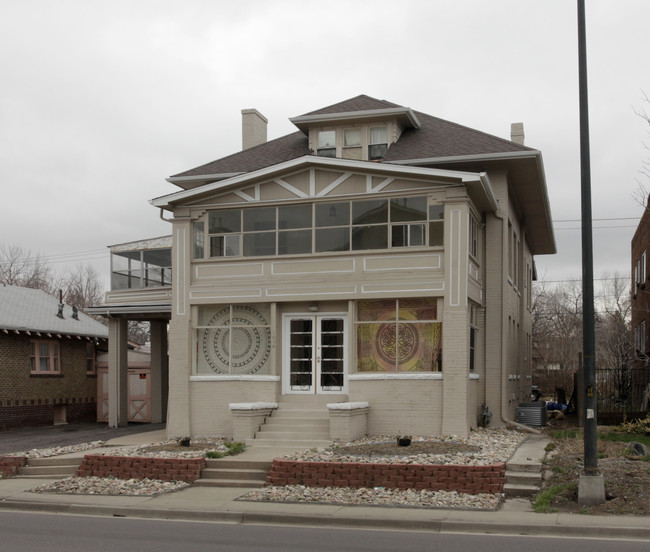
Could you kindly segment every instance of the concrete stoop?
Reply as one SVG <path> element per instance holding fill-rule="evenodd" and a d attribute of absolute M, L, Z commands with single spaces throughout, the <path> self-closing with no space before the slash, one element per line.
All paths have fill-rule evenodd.
<path fill-rule="evenodd" d="M 542 437 L 535 436 L 529 437 L 526 442 L 521 445 L 506 464 L 506 481 L 503 491 L 506 496 L 514 498 L 530 497 L 540 492 L 542 484 L 542 462 L 546 453 L 545 448 L 549 441 Z"/>
<path fill-rule="evenodd" d="M 33 458 L 29 459 L 27 465 L 19 468 L 18 474 L 14 477 L 25 479 L 37 479 L 41 478 L 56 479 L 61 479 L 75 475 L 77 470 L 81 464 L 82 458 L 74 458 L 50 457 L 48 458 Z"/>
<path fill-rule="evenodd" d="M 201 473 L 201 478 L 193 482 L 193 485 L 208 487 L 262 487 L 265 483 L 268 472 L 271 466 L 271 462 L 265 461 L 226 459 L 206 459 L 207 466 Z"/>
<path fill-rule="evenodd" d="M 245 444 L 249 447 L 288 447 L 305 449 L 326 447 L 331 445 L 329 413 L 325 405 L 329 402 L 336 402 L 333 397 L 326 397 L 298 396 L 287 396 L 279 403 L 278 407 L 260 428 L 253 439 L 247 439 Z"/>

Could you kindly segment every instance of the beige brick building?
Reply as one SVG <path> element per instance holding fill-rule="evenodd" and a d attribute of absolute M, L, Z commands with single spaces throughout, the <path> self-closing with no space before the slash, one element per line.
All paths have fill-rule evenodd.
<path fill-rule="evenodd" d="M 39 290 L 9 286 L 0 286 L 0 430 L 29 426 L 49 425 L 69 422 L 96 421 L 96 353 L 98 346 L 105 350 L 107 346 L 108 329 L 98 322 L 66 305 L 60 305 L 56 299 Z"/>
<path fill-rule="evenodd" d="M 556 252 L 541 152 L 523 145 L 523 126 L 513 124 L 511 140 L 496 137 L 385 101 L 360 96 L 291 119 L 297 132 L 266 142 L 266 119 L 254 109 L 242 111 L 245 150 L 168 178 L 182 190 L 151 201 L 171 221 L 171 280 L 134 289 L 113 289 L 102 309 L 128 317 L 163 309 L 169 318 L 168 436 L 218 434 L 251 438 L 269 414 L 299 403 L 329 415 L 329 439 L 344 439 L 363 433 L 464 434 L 484 421 L 483 413 L 490 412 L 492 426 L 513 419 L 516 405 L 530 395 L 531 283 L 535 273 L 534 256 Z M 124 367 L 115 352 L 112 364 L 117 387 Z M 111 331 L 119 336 L 123 322 L 114 316 Z M 134 270 L 123 264 L 120 275 L 122 283 Z M 122 422 L 116 410 L 112 423 Z"/>

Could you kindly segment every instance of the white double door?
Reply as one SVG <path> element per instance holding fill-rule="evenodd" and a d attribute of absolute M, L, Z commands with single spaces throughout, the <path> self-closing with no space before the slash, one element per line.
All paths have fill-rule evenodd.
<path fill-rule="evenodd" d="M 283 318 L 283 393 L 288 394 L 339 394 L 347 392 L 346 374 L 347 370 L 347 316 L 343 314 L 285 314 Z"/>

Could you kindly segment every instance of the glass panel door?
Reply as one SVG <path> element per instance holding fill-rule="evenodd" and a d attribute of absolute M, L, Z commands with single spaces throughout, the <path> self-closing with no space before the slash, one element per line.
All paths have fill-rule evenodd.
<path fill-rule="evenodd" d="M 323 318 L 319 317 L 318 338 L 318 347 L 317 368 L 319 372 L 319 388 L 318 392 L 342 392 L 344 385 L 344 346 L 345 328 L 344 319 L 340 317 L 328 318 Z"/>
<path fill-rule="evenodd" d="M 312 318 L 303 319 L 297 318 L 292 318 L 289 323 L 289 349 L 288 353 L 289 369 L 289 388 L 291 392 L 296 392 L 313 393 L 314 377 L 314 355 L 313 344 L 314 322 Z"/>
<path fill-rule="evenodd" d="M 346 370 L 345 347 L 346 324 L 345 317 L 341 315 L 308 315 L 287 317 L 285 327 L 284 367 L 285 392 L 310 394 L 319 393 L 345 393 L 345 374 Z"/>

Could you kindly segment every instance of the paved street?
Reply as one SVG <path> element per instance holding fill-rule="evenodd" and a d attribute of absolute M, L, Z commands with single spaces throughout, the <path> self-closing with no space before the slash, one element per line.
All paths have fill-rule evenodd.
<path fill-rule="evenodd" d="M 78 444 L 100 440 L 104 441 L 127 435 L 165 429 L 165 424 L 129 424 L 128 426 L 111 429 L 107 428 L 106 424 L 88 423 L 86 424 L 72 424 L 34 428 L 24 428 L 15 430 L 0 432 L 0 455 L 15 452 L 30 450 L 36 448 L 46 448 Z"/>
<path fill-rule="evenodd" d="M 46 550 L 50 552 L 106 552 L 110 551 L 131 552 L 204 552 L 209 549 L 224 552 L 251 552 L 255 551 L 276 552 L 308 551 L 315 552 L 347 551 L 399 552 L 442 550 L 446 552 L 465 552 L 470 549 L 485 552 L 499 552 L 526 548 L 526 552 L 560 552 L 587 549 L 591 552 L 648 552 L 648 543 L 644 542 L 487 535 L 440 534 L 429 532 L 418 532 L 319 528 L 183 522 L 34 514 L 29 513 L 3 512 L 0 516 L 0 533 L 2 537 L 2 549 L 14 552 L 30 552 Z"/>

